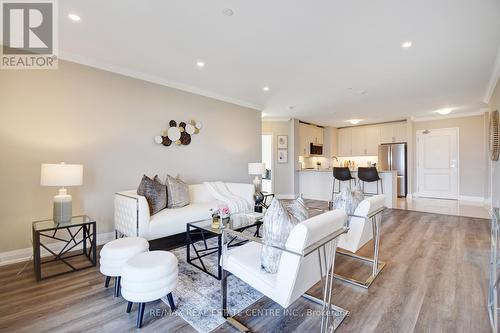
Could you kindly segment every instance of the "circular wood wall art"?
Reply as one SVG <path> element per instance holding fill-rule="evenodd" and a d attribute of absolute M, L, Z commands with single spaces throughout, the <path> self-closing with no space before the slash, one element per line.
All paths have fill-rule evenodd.
<path fill-rule="evenodd" d="M 191 135 L 194 134 L 195 130 L 196 129 L 194 125 L 190 124 L 187 124 L 185 129 L 187 133 L 187 134 Z"/>
<path fill-rule="evenodd" d="M 183 145 L 189 145 L 191 141 L 191 135 L 186 132 L 182 132 L 181 135 L 181 136 L 180 140 Z"/>
<path fill-rule="evenodd" d="M 493 161 L 498 161 L 499 157 L 500 145 L 499 120 L 499 111 L 494 111 L 490 113 L 489 130 L 489 141 L 490 159 Z"/>
<path fill-rule="evenodd" d="M 168 137 L 169 136 L 162 136 L 163 141 L 162 142 L 163 145 L 165 146 L 169 146 L 173 143 L 172 142 Z"/>
<path fill-rule="evenodd" d="M 173 141 L 175 141 L 179 140 L 181 136 L 181 132 L 180 132 L 179 128 L 175 127 L 170 127 L 168 130 L 168 138 Z"/>
<path fill-rule="evenodd" d="M 155 136 L 154 140 L 156 144 L 157 143 L 158 144 L 162 144 L 163 140 L 163 137 L 161 136 Z"/>

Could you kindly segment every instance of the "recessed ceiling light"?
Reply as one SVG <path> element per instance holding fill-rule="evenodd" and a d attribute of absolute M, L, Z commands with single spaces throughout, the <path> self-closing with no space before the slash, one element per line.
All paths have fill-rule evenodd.
<path fill-rule="evenodd" d="M 223 14 L 227 16 L 231 16 L 235 13 L 234 12 L 232 9 L 228 8 L 227 8 L 223 10 Z"/>
<path fill-rule="evenodd" d="M 268 91 L 271 89 L 267 86 L 264 86 L 262 89 L 262 90 L 267 92 Z"/>
<path fill-rule="evenodd" d="M 410 48 L 412 46 L 412 42 L 410 41 L 406 41 L 404 42 L 400 45 L 404 48 Z"/>
<path fill-rule="evenodd" d="M 442 115 L 446 115 L 452 112 L 453 110 L 453 108 L 444 108 L 442 109 L 436 110 L 435 112 L 440 114 Z"/>
<path fill-rule="evenodd" d="M 355 125 L 361 122 L 361 120 L 359 119 L 353 119 L 349 120 L 350 123 L 354 125 Z"/>
<path fill-rule="evenodd" d="M 206 65 L 205 64 L 203 61 L 197 61 L 196 63 L 197 67 L 202 68 Z"/>
<path fill-rule="evenodd" d="M 68 15 L 69 18 L 74 21 L 79 21 L 81 20 L 80 16 L 71 13 L 71 14 Z"/>

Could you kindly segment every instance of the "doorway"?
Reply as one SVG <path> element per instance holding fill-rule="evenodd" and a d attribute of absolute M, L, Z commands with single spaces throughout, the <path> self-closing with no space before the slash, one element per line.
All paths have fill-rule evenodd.
<path fill-rule="evenodd" d="M 274 186 L 273 181 L 274 177 L 273 172 L 273 153 L 272 155 L 273 149 L 273 134 L 269 134 L 265 133 L 267 134 L 262 134 L 262 161 L 265 165 L 266 170 L 262 178 L 262 191 L 264 192 L 273 193 Z"/>
<path fill-rule="evenodd" d="M 416 137 L 417 154 L 416 158 L 417 180 L 417 194 L 422 197 L 448 199 L 458 199 L 459 195 L 459 154 L 458 150 L 459 140 L 459 132 L 458 128 L 443 128 L 445 129 L 417 130 Z"/>

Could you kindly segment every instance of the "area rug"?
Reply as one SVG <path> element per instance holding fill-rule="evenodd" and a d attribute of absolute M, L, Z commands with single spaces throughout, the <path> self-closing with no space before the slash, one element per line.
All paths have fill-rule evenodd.
<path fill-rule="evenodd" d="M 179 263 L 179 275 L 177 287 L 174 291 L 174 297 L 177 308 L 175 314 L 181 317 L 200 333 L 208 333 L 226 322 L 222 316 L 221 303 L 221 282 L 192 265 L 187 263 L 186 258 L 186 247 L 184 246 L 170 251 L 177 256 Z M 259 300 L 263 295 L 236 277 L 232 275 L 228 277 L 228 309 L 230 315 L 235 315 Z M 217 270 L 217 253 L 202 258 L 209 271 L 216 274 Z M 334 325 L 335 329 L 344 319 L 345 314 L 334 310 Z M 317 304 L 317 310 L 308 315 L 316 316 L 319 324 L 321 315 L 320 306 Z M 216 246 L 216 238 L 206 240 L 209 247 Z M 166 298 L 161 300 L 168 305 L 168 301 Z M 197 246 L 202 246 L 199 242 Z"/>
<path fill-rule="evenodd" d="M 174 297 L 177 308 L 176 314 L 181 317 L 199 332 L 204 333 L 209 332 L 224 323 L 225 321 L 221 314 L 221 282 L 186 262 L 186 247 L 184 246 L 170 251 L 177 256 L 179 263 L 179 274 L 178 283 L 174 293 Z M 260 299 L 263 295 L 251 287 L 234 276 L 228 277 L 228 306 L 231 315 L 236 314 Z M 211 272 L 217 272 L 217 253 L 203 258 L 204 263 Z M 215 239 L 209 239 L 210 245 L 215 245 Z M 163 302 L 168 304 L 166 297 Z"/>

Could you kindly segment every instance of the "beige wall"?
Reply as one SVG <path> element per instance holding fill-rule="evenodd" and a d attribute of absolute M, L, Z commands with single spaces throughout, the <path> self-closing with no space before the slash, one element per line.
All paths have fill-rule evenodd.
<path fill-rule="evenodd" d="M 493 207 L 500 207 L 500 161 L 491 161 L 491 182 L 492 202 Z M 497 84 L 493 94 L 490 100 L 489 106 L 491 111 L 500 110 L 500 80 Z"/>
<path fill-rule="evenodd" d="M 459 127 L 459 184 L 461 196 L 470 196 L 488 198 L 488 195 L 484 180 L 488 169 L 486 161 L 487 147 L 486 134 L 484 129 L 486 117 L 482 115 L 468 117 L 444 119 L 418 122 L 414 122 L 412 126 L 413 140 L 415 140 L 417 130 L 418 130 Z M 413 191 L 416 192 L 416 168 L 413 164 Z M 413 149 L 413 160 L 416 161 L 416 149 Z"/>
<path fill-rule="evenodd" d="M 158 174 L 164 179 L 167 173 L 179 175 L 189 183 L 216 180 L 251 182 L 251 177 L 247 173 L 247 163 L 261 159 L 261 112 L 166 87 L 67 62 L 59 62 L 59 70 L 0 71 L 0 224 L 0 252 L 30 247 L 30 224 L 32 220 L 51 217 L 52 197 L 58 189 L 40 187 L 40 164 L 57 162 L 80 163 L 84 164 L 84 186 L 70 189 L 74 197 L 74 213 L 87 213 L 98 220 L 98 233 L 113 231 L 113 192 L 136 188 L 143 173 L 150 175 Z M 171 118 L 179 121 L 200 120 L 204 126 L 200 133 L 194 136 L 190 145 L 166 147 L 154 144 L 153 138 L 167 128 Z"/>

